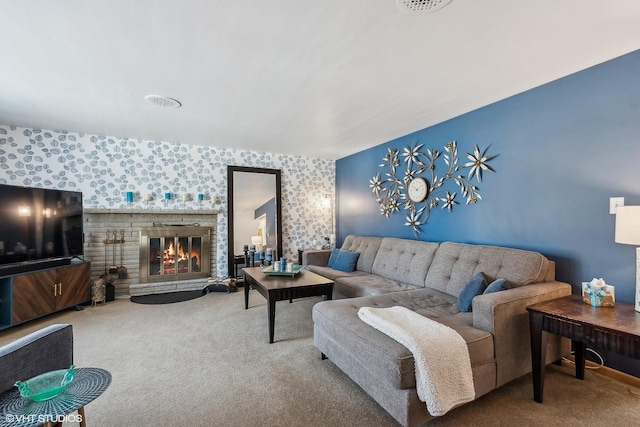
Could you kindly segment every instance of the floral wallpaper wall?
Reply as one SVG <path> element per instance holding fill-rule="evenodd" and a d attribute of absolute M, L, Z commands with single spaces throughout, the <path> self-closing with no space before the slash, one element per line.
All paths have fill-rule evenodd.
<path fill-rule="evenodd" d="M 307 247 L 333 233 L 334 215 L 332 207 L 335 189 L 335 161 L 262 152 L 189 145 L 174 143 L 93 135 L 0 125 L 0 184 L 6 184 L 82 191 L 84 208 L 101 209 L 186 209 L 219 210 L 217 231 L 218 275 L 224 277 L 227 271 L 227 217 L 226 213 L 227 165 L 234 165 L 282 169 L 283 250 L 288 258 L 297 258 L 297 249 Z M 133 203 L 127 203 L 126 192 L 134 192 Z M 322 202 L 327 194 L 331 196 L 331 207 Z M 172 193 L 172 200 L 165 202 L 164 193 Z M 181 197 L 185 194 L 190 194 L 187 202 Z M 203 201 L 198 201 L 197 194 L 203 194 Z"/>

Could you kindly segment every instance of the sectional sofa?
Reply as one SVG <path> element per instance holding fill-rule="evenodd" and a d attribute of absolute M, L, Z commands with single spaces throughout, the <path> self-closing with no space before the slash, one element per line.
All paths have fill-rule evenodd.
<path fill-rule="evenodd" d="M 555 264 L 537 252 L 492 246 L 474 245 L 449 242 L 439 243 L 393 238 L 368 237 L 349 235 L 340 249 L 358 254 L 354 271 L 344 271 L 326 266 L 330 255 L 328 251 L 308 251 L 303 254 L 303 260 L 309 270 L 335 280 L 334 300 L 319 302 L 313 309 L 314 343 L 324 358 L 328 358 L 371 396 L 403 426 L 417 426 L 434 418 L 417 394 L 414 356 L 408 348 L 361 320 L 357 312 L 363 307 L 386 307 L 401 306 L 455 330 L 467 344 L 476 399 L 496 388 L 531 371 L 528 315 L 525 308 L 529 305 L 571 294 L 571 285 L 555 281 Z M 498 279 L 506 279 L 508 289 L 478 295 L 469 300 L 469 311 L 461 311 L 459 297 L 463 292 L 468 299 L 468 284 L 473 276 L 483 276 L 488 284 Z M 568 340 L 549 336 L 547 351 L 547 364 L 556 361 L 570 352 Z"/>

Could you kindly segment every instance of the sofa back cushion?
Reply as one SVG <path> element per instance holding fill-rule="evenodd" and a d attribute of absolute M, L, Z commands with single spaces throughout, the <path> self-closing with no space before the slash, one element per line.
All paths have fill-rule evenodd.
<path fill-rule="evenodd" d="M 554 279 L 553 264 L 538 252 L 493 246 L 474 245 L 448 242 L 444 242 L 439 245 L 430 268 L 426 275 L 425 286 L 439 290 L 453 296 L 458 296 L 466 283 L 471 277 L 480 272 L 484 273 L 489 283 L 499 278 L 505 278 L 513 288 Z"/>
<path fill-rule="evenodd" d="M 341 249 L 353 252 L 357 252 L 360 254 L 357 263 L 357 270 L 366 272 L 367 273 L 371 273 L 375 257 L 382 241 L 382 237 L 366 237 L 351 235 L 347 235 Z"/>
<path fill-rule="evenodd" d="M 432 264 L 436 251 L 439 245 L 438 243 L 395 238 L 388 237 L 383 239 L 374 261 L 372 273 L 386 278 L 417 286 L 424 287 L 426 274 Z"/>

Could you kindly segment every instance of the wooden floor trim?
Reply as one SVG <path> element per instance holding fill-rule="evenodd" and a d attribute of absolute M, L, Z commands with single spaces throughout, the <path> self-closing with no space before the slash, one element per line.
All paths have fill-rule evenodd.
<path fill-rule="evenodd" d="M 585 363 L 586 366 L 594 369 L 590 369 L 590 370 L 613 379 L 635 387 L 640 389 L 640 378 L 636 377 L 614 369 L 610 368 L 606 366 L 601 366 L 593 361 L 586 360 Z M 574 364 L 574 356 L 572 355 L 566 358 Z"/>

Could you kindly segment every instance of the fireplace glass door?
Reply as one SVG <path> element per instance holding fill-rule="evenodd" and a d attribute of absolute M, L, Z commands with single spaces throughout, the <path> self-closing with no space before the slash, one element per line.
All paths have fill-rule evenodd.
<path fill-rule="evenodd" d="M 171 237 L 158 237 L 149 239 L 149 251 L 150 253 L 148 271 L 150 276 L 165 275 L 178 275 L 183 274 L 198 273 L 202 271 L 201 253 L 202 251 L 202 237 Z"/>
<path fill-rule="evenodd" d="M 141 282 L 147 281 L 178 280 L 209 276 L 208 268 L 210 255 L 209 247 L 209 229 L 195 228 L 196 232 L 191 229 L 178 227 L 170 230 L 160 230 L 156 228 L 142 231 L 140 244 L 141 258 Z"/>

